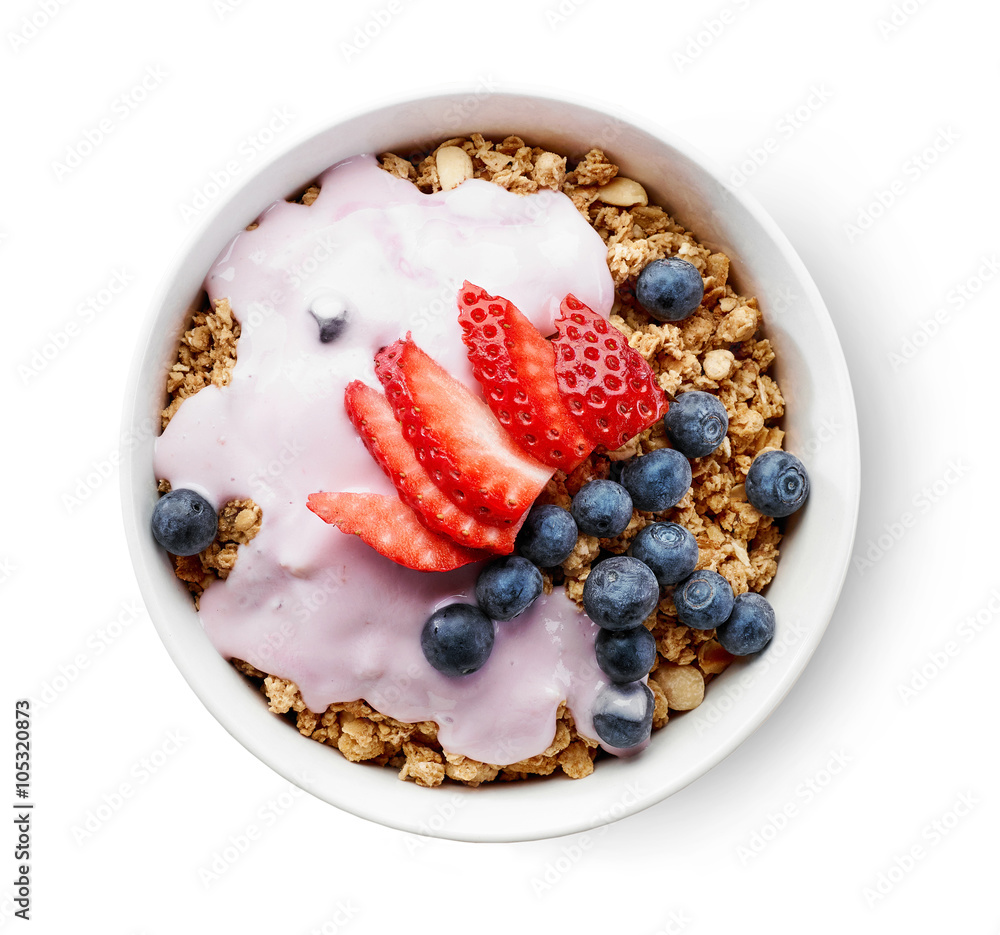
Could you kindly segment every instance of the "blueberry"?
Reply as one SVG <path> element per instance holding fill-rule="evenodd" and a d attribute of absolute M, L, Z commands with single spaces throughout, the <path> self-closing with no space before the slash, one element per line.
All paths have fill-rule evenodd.
<path fill-rule="evenodd" d="M 665 448 L 653 451 L 634 459 L 626 464 L 622 471 L 622 483 L 629 493 L 636 508 L 645 511 L 658 512 L 676 505 L 683 497 L 692 484 L 692 474 L 690 462 L 680 451 Z"/>
<path fill-rule="evenodd" d="M 323 289 L 313 295 L 308 308 L 309 312 L 316 321 L 319 328 L 319 338 L 322 343 L 329 343 L 337 339 L 344 331 L 349 321 L 352 304 L 343 294 L 331 289 Z"/>
<path fill-rule="evenodd" d="M 666 258 L 652 261 L 643 268 L 637 279 L 635 295 L 638 302 L 652 317 L 660 321 L 680 321 L 690 316 L 699 306 L 703 297 L 704 287 L 701 275 L 695 266 L 688 261 L 677 258 Z"/>
<path fill-rule="evenodd" d="M 491 654 L 494 641 L 494 623 L 475 605 L 456 603 L 438 609 L 427 620 L 421 633 L 421 647 L 425 657 L 432 667 L 448 676 L 462 676 L 475 672 L 483 666 Z"/>
<path fill-rule="evenodd" d="M 610 480 L 597 479 L 589 482 L 582 487 L 573 499 L 571 505 L 571 512 L 579 530 L 583 533 L 601 538 L 611 538 L 622 535 L 632 516 L 633 504 L 628 492 L 622 485 Z"/>
<path fill-rule="evenodd" d="M 620 683 L 632 682 L 647 675 L 656 657 L 656 642 L 651 632 L 642 624 L 633 628 L 615 631 L 602 629 L 598 632 L 595 642 L 595 650 L 598 664 L 602 670 L 613 682 Z"/>
<path fill-rule="evenodd" d="M 532 507 L 517 537 L 516 544 L 521 555 L 540 567 L 551 567 L 561 564 L 571 553 L 576 544 L 578 533 L 576 522 L 568 511 L 553 504 L 543 504 Z"/>
<path fill-rule="evenodd" d="M 495 560 L 485 567 L 479 576 L 476 586 L 476 598 L 480 608 L 486 615 L 494 620 L 510 620 L 524 611 L 541 594 L 543 587 L 543 578 L 537 567 L 525 558 L 518 556 L 505 556 Z"/>
<path fill-rule="evenodd" d="M 187 556 L 199 553 L 212 543 L 216 536 L 218 523 L 216 512 L 210 502 L 192 489 L 177 488 L 162 496 L 154 508 L 151 525 L 152 533 L 157 542 L 170 553 L 180 556 Z"/>
<path fill-rule="evenodd" d="M 748 501 L 762 514 L 773 517 L 785 517 L 798 510 L 804 503 L 810 492 L 810 483 L 805 467 L 796 456 L 781 450 L 770 450 L 758 455 L 751 465 L 746 478 L 745 488 Z"/>
<path fill-rule="evenodd" d="M 652 570 L 660 585 L 674 584 L 684 579 L 696 569 L 699 555 L 697 541 L 690 531 L 675 523 L 661 522 L 650 524 L 640 531 L 630 545 L 628 554 L 640 560 Z"/>
<path fill-rule="evenodd" d="M 732 589 L 727 580 L 717 573 L 709 570 L 704 570 L 696 572 L 679 584 L 674 593 L 674 599 L 679 620 L 683 625 L 696 629 L 712 629 L 723 623 L 729 616 L 733 608 L 734 596 Z"/>
<path fill-rule="evenodd" d="M 614 684 L 606 686 L 595 699 L 593 710 L 594 727 L 601 741 L 611 747 L 622 749 L 638 746 L 650 736 L 654 705 L 654 697 L 650 689 L 639 680 L 623 685 Z"/>
<path fill-rule="evenodd" d="M 725 407 L 717 397 L 709 393 L 700 391 L 691 391 L 679 394 L 670 406 L 663 420 L 666 431 L 673 445 L 688 458 L 703 457 L 715 451 L 723 441 L 728 430 L 729 421 Z"/>
<path fill-rule="evenodd" d="M 653 572 L 639 560 L 628 556 L 613 556 L 597 563 L 593 566 L 584 586 L 583 601 L 586 613 L 598 626 L 612 630 L 624 630 L 640 625 L 655 609 L 659 600 L 659 587 Z"/>
<path fill-rule="evenodd" d="M 735 656 L 743 656 L 756 653 L 764 649 L 773 637 L 775 629 L 775 614 L 769 602 L 761 595 L 754 592 L 748 592 L 738 596 L 735 600 L 731 614 L 725 622 L 717 628 L 716 636 L 723 649 Z"/>

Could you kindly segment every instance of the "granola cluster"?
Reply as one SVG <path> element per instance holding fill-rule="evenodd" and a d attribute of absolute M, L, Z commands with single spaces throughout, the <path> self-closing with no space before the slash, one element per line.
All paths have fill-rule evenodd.
<path fill-rule="evenodd" d="M 781 533 L 774 520 L 757 512 L 747 501 L 743 481 L 756 454 L 782 446 L 784 433 L 776 424 L 785 406 L 779 386 L 767 372 L 775 354 L 761 332 L 761 315 L 756 299 L 739 295 L 729 282 L 729 258 L 706 248 L 661 208 L 650 204 L 640 183 L 624 178 L 601 150 L 593 149 L 571 167 L 566 158 L 511 136 L 496 144 L 475 134 L 442 142 L 433 152 L 411 159 L 387 152 L 378 159 L 383 169 L 429 193 L 451 188 L 468 178 L 484 179 L 521 195 L 547 189 L 565 193 L 603 239 L 617 292 L 610 320 L 649 363 L 667 394 L 699 389 L 717 394 L 730 417 L 728 437 L 714 454 L 692 461 L 693 487 L 674 508 L 658 515 L 637 510 L 623 535 L 607 540 L 581 534 L 572 554 L 546 577 L 546 591 L 559 586 L 582 608 L 583 585 L 595 562 L 612 554 L 623 554 L 642 527 L 665 519 L 682 524 L 695 535 L 699 548 L 699 569 L 710 568 L 725 577 L 737 594 L 764 589 L 776 573 Z M 323 714 L 308 710 L 295 684 L 235 659 L 232 663 L 266 695 L 271 711 L 293 720 L 302 735 L 335 747 L 348 759 L 397 768 L 400 777 L 431 787 L 447 779 L 471 785 L 562 772 L 575 779 L 591 774 L 598 743 L 577 733 L 571 714 L 561 705 L 552 745 L 538 756 L 510 765 L 487 764 L 442 751 L 434 722 L 406 724 L 387 717 L 360 700 L 329 706 Z M 669 587 L 646 624 L 656 639 L 658 654 L 648 681 L 655 700 L 653 730 L 664 727 L 671 713 L 693 709 L 702 702 L 706 684 L 733 660 L 709 632 L 680 625 Z M 183 399 L 208 384 L 225 385 L 234 362 L 239 329 L 225 300 L 195 315 L 182 340 L 178 360 L 169 376 L 164 426 Z M 676 324 L 654 322 L 637 304 L 634 294 L 635 276 L 653 259 L 676 256 L 687 260 L 701 271 L 705 288 L 703 304 L 690 318 Z M 215 577 L 226 577 L 236 558 L 237 546 L 253 538 L 260 526 L 260 509 L 251 501 L 241 499 L 222 508 L 218 540 L 199 556 L 176 560 L 178 574 L 197 596 Z M 540 499 L 568 507 L 572 497 L 589 479 L 609 477 L 613 463 L 670 445 L 660 421 L 615 452 L 598 451 L 568 476 L 557 471 Z M 298 200 L 310 204 L 319 190 L 312 186 Z"/>

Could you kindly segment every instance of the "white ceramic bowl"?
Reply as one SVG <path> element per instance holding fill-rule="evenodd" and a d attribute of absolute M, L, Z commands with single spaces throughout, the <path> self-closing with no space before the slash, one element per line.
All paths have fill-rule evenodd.
<path fill-rule="evenodd" d="M 271 160 L 207 215 L 161 286 L 134 361 L 127 390 L 123 429 L 135 440 L 122 467 L 123 514 L 137 579 L 151 617 L 169 653 L 204 704 L 236 739 L 279 773 L 320 798 L 351 813 L 403 830 L 471 841 L 510 841 L 543 838 L 588 829 L 646 808 L 682 788 L 727 756 L 766 719 L 800 676 L 834 611 L 852 549 L 859 496 L 859 456 L 855 409 L 846 365 L 831 319 L 810 276 L 782 233 L 755 202 L 733 189 L 688 146 L 642 118 L 612 116 L 577 101 L 528 94 L 467 91 L 407 100 L 364 112 L 312 136 Z M 789 523 L 778 574 L 767 592 L 779 622 L 774 642 L 760 657 L 735 663 L 709 685 L 703 705 L 673 720 L 638 758 L 602 761 L 591 777 L 577 781 L 561 778 L 469 788 L 452 784 L 429 790 L 397 779 L 394 770 L 352 765 L 328 747 L 306 739 L 267 710 L 265 702 L 216 652 L 203 632 L 189 596 L 149 533 L 149 519 L 157 497 L 152 471 L 153 433 L 164 398 L 164 378 L 188 313 L 199 294 L 205 273 L 225 243 L 273 201 L 295 192 L 334 162 L 359 152 L 408 151 L 442 138 L 477 131 L 496 140 L 512 133 L 572 157 L 600 145 L 620 166 L 624 175 L 643 181 L 654 203 L 661 204 L 710 247 L 724 251 L 732 260 L 732 278 L 742 293 L 758 296 L 778 359 L 774 366 L 787 401 L 787 448 L 802 457 L 811 472 L 812 492 L 807 507 Z"/>

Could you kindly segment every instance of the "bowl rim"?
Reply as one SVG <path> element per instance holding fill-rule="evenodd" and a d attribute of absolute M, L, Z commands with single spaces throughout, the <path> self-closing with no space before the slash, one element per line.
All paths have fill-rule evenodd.
<path fill-rule="evenodd" d="M 777 224 L 752 195 L 731 185 L 714 163 L 696 148 L 652 120 L 616 105 L 609 114 L 610 103 L 558 90 L 495 81 L 496 88 L 485 92 L 490 99 L 561 105 L 589 111 L 640 131 L 693 164 L 745 210 L 790 268 L 826 338 L 836 372 L 836 395 L 846 403 L 843 441 L 847 447 L 850 470 L 841 487 L 846 523 L 835 550 L 840 567 L 827 568 L 828 605 L 795 649 L 795 665 L 782 674 L 761 705 L 744 717 L 744 722 L 708 755 L 692 761 L 651 794 L 622 798 L 629 777 L 608 785 L 614 794 L 604 799 L 622 806 L 613 811 L 582 812 L 569 821 L 556 810 L 537 827 L 500 821 L 434 827 L 423 810 L 409 816 L 403 808 L 390 815 L 380 802 L 338 796 L 324 777 L 293 769 L 274 755 L 289 741 L 302 742 L 283 720 L 267 713 L 268 722 L 249 724 L 230 708 L 232 678 L 224 677 L 214 684 L 198 678 L 188 665 L 188 651 L 154 578 L 162 572 L 153 565 L 144 528 L 134 507 L 135 483 L 149 484 L 149 475 L 137 477 L 136 453 L 121 459 L 120 494 L 127 543 L 139 589 L 162 642 L 185 680 L 216 720 L 245 748 L 289 781 L 342 810 L 404 832 L 474 842 L 509 842 L 550 838 L 592 829 L 638 812 L 671 796 L 720 763 L 760 727 L 790 691 L 817 647 L 834 612 L 846 577 L 855 539 L 860 496 L 860 448 L 855 403 L 846 361 L 829 312 L 807 268 Z M 132 437 L 142 415 L 143 402 L 136 390 L 150 350 L 161 328 L 173 286 L 192 259 L 200 243 L 223 214 L 246 193 L 250 184 L 306 150 L 336 127 L 397 108 L 484 95 L 480 87 L 461 82 L 450 83 L 368 102 L 277 148 L 201 216 L 185 236 L 153 294 L 129 367 L 122 417 L 122 438 Z M 421 789 L 419 794 L 439 799 L 444 788 L 452 795 L 499 798 L 491 783 L 478 789 L 446 783 L 436 789 Z M 500 786 L 505 790 L 560 783 L 550 778 Z M 240 676 L 218 656 L 235 679 L 245 686 Z M 396 783 L 414 789 L 413 783 Z"/>

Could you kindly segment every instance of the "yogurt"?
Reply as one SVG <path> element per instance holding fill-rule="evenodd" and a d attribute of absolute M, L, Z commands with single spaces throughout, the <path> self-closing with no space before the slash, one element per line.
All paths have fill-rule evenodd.
<path fill-rule="evenodd" d="M 452 190 L 429 195 L 382 170 L 372 155 L 361 155 L 337 164 L 321 175 L 319 196 L 311 206 L 277 201 L 264 211 L 255 230 L 237 233 L 211 268 L 204 285 L 211 300 L 228 299 L 242 330 L 229 386 L 204 388 L 181 406 L 155 445 L 155 476 L 202 493 L 218 508 L 233 498 L 253 498 L 263 510 L 262 527 L 226 580 L 214 583 L 199 600 L 203 628 L 219 652 L 296 683 L 308 708 L 320 713 L 331 703 L 361 699 L 401 722 L 436 721 L 443 750 L 503 766 L 540 753 L 552 742 L 559 703 L 566 701 L 581 734 L 593 738 L 592 701 L 607 682 L 593 655 L 597 627 L 558 588 L 513 621 L 499 623 L 492 656 L 479 672 L 460 678 L 445 677 L 425 662 L 419 634 L 432 611 L 455 600 L 473 603 L 478 564 L 445 573 L 422 573 L 398 566 L 357 539 L 321 521 L 306 508 L 306 496 L 321 489 L 396 494 L 392 485 L 368 454 L 343 409 L 343 389 L 355 378 L 377 387 L 372 357 L 381 348 L 411 331 L 414 341 L 478 395 L 457 319 L 457 294 L 464 279 L 511 300 L 545 334 L 553 333 L 560 300 L 569 292 L 600 313 L 609 314 L 615 294 L 603 242 L 564 194 L 548 191 L 522 196 L 475 178 Z M 321 342 L 319 320 L 342 320 L 332 340 Z"/>

